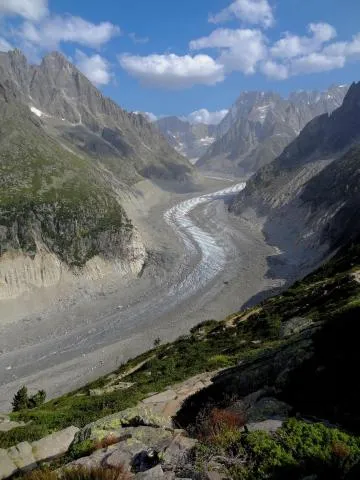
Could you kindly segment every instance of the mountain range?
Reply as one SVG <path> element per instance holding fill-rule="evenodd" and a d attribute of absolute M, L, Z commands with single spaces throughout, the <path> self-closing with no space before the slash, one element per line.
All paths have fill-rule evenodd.
<path fill-rule="evenodd" d="M 202 123 L 198 123 L 194 124 L 175 116 L 171 116 L 160 118 L 154 123 L 170 144 L 177 152 L 190 159 L 194 163 L 205 153 L 210 145 L 215 141 L 216 131 L 216 125 L 210 125 Z"/>
<path fill-rule="evenodd" d="M 225 172 L 240 175 L 253 173 L 259 168 L 275 159 L 292 140 L 296 137 L 309 121 L 315 117 L 324 113 L 329 113 L 340 106 L 348 89 L 347 85 L 331 86 L 326 92 L 299 92 L 291 93 L 287 99 L 273 92 L 243 92 L 221 122 L 216 128 L 215 135 L 216 139 L 197 163 L 197 167 L 204 170 Z"/>
<path fill-rule="evenodd" d="M 245 190 L 238 195 L 231 208 L 234 212 L 263 223 L 265 232 L 274 243 L 279 246 L 280 250 L 290 252 L 291 258 L 305 258 L 312 254 L 318 260 L 358 235 L 360 231 L 360 224 L 357 212 L 360 207 L 359 182 L 360 148 L 360 83 L 353 83 L 347 93 L 343 104 L 331 114 L 320 115 L 307 124 L 298 137 L 272 162 L 262 167 L 248 182 Z"/>
<path fill-rule="evenodd" d="M 175 151 L 145 118 L 125 111 L 95 88 L 83 74 L 62 55 L 55 52 L 46 56 L 38 66 L 30 65 L 19 50 L 0 54 L 0 213 L 0 297 L 7 298 L 16 296 L 32 288 L 57 284 L 72 271 L 79 271 L 91 277 L 101 275 L 110 270 L 139 273 L 145 258 L 145 250 L 138 233 L 119 202 L 120 195 L 134 183 L 145 178 L 174 180 L 178 182 L 192 182 L 192 168 L 189 162 Z"/>

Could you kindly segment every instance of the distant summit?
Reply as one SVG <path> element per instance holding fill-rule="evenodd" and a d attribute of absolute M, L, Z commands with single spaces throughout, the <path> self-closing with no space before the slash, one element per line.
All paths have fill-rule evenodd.
<path fill-rule="evenodd" d="M 213 170 L 241 175 L 255 172 L 258 168 L 270 162 L 279 155 L 288 144 L 297 136 L 307 123 L 315 117 L 324 113 L 330 113 L 341 105 L 348 89 L 348 85 L 332 86 L 324 92 L 294 92 L 286 99 L 273 92 L 244 91 L 215 130 L 216 141 L 212 144 L 198 162 L 197 166 L 205 170 Z"/>

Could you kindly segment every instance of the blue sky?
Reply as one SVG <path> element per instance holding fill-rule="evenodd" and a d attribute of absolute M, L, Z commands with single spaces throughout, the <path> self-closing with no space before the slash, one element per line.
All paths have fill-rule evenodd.
<path fill-rule="evenodd" d="M 323 89 L 334 83 L 346 83 L 359 80 L 360 44 L 360 0 L 105 0 L 0 0 L 0 50 L 16 47 L 21 48 L 32 62 L 38 62 L 46 52 L 56 49 L 68 56 L 102 91 L 128 110 L 152 112 L 156 115 L 173 114 L 188 116 L 193 111 L 205 109 L 198 115 L 208 121 L 218 121 L 243 90 L 275 90 L 285 95 L 291 91 L 301 89 Z"/>

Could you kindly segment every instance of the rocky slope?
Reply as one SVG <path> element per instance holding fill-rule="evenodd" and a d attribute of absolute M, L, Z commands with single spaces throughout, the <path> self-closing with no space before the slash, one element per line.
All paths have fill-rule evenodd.
<path fill-rule="evenodd" d="M 284 251 L 291 252 L 294 258 L 303 255 L 312 255 L 318 258 L 338 245 L 345 238 L 358 233 L 359 225 L 355 213 L 360 205 L 358 190 L 358 171 L 360 160 L 360 150 L 357 145 L 360 139 L 360 84 L 352 84 L 341 107 L 330 115 L 324 114 L 311 121 L 303 130 L 297 139 L 292 142 L 276 160 L 260 169 L 249 181 L 245 190 L 239 194 L 231 208 L 234 212 L 252 216 L 252 212 L 256 212 L 258 218 L 263 216 L 265 230 L 273 241 Z"/>
<path fill-rule="evenodd" d="M 70 63 L 61 54 L 53 53 L 45 57 L 39 66 L 29 65 L 24 55 L 19 50 L 0 54 L 0 295 L 0 299 L 10 299 L 37 288 L 72 282 L 77 283 L 80 277 L 90 281 L 112 274 L 139 274 L 145 261 L 145 250 L 139 235 L 119 202 L 121 194 L 127 192 L 131 184 L 144 178 L 167 179 L 179 182 L 192 182 L 192 168 L 189 162 L 173 150 L 158 132 L 143 117 L 127 113 L 111 100 L 105 97 Z"/>
<path fill-rule="evenodd" d="M 178 152 L 194 162 L 205 153 L 208 148 L 215 140 L 216 125 L 196 124 L 191 124 L 190 122 L 182 120 L 174 116 L 161 118 L 154 123 L 160 131 L 165 137 L 171 146 Z"/>
<path fill-rule="evenodd" d="M 28 108 L 14 100 L 8 101 L 12 93 L 2 86 L 0 98 L 0 186 L 0 299 L 15 297 L 33 288 L 58 284 L 66 276 L 72 277 L 70 270 L 95 278 L 112 266 L 122 273 L 129 272 L 137 273 L 141 270 L 145 255 L 144 248 L 135 229 L 103 176 L 88 160 L 79 157 L 64 149 L 44 131 L 41 120 L 32 114 Z"/>
<path fill-rule="evenodd" d="M 354 367 L 358 362 L 360 237 L 356 237 L 322 267 L 278 296 L 273 297 L 250 309 L 238 312 L 222 321 L 207 321 L 192 329 L 189 335 L 169 344 L 159 346 L 122 366 L 116 371 L 72 393 L 35 408 L 12 414 L 13 420 L 32 421 L 23 426 L 0 433 L 0 478 L 6 478 L 16 471 L 35 467 L 39 463 L 61 455 L 61 459 L 49 464 L 51 469 L 79 467 L 109 469 L 123 465 L 131 478 L 186 478 L 210 480 L 225 478 L 302 480 L 306 478 L 356 480 L 360 465 L 360 439 L 359 394 L 354 385 Z"/>
<path fill-rule="evenodd" d="M 88 155 L 127 182 L 139 180 L 141 176 L 185 180 L 191 175 L 191 167 L 187 161 L 173 150 L 144 117 L 126 112 L 110 99 L 105 97 L 87 79 L 83 74 L 62 55 L 56 52 L 46 55 L 39 66 L 29 65 L 25 57 L 19 50 L 0 54 L 0 79 L 16 96 L 18 100 L 32 109 L 33 114 L 40 117 L 49 134 L 80 152 Z"/>
<path fill-rule="evenodd" d="M 275 159 L 283 150 L 299 133 L 306 124 L 315 117 L 323 113 L 330 113 L 341 105 L 348 88 L 347 86 L 335 86 L 322 93 L 312 92 L 304 92 L 292 93 L 287 100 L 277 94 L 270 92 L 243 92 L 229 112 L 216 129 L 216 140 L 198 162 L 197 166 L 204 169 L 231 172 L 239 175 L 253 173 L 259 168 Z"/>

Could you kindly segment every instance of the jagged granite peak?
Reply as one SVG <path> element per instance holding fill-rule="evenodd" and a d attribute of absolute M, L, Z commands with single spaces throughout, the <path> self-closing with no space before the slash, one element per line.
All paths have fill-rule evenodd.
<path fill-rule="evenodd" d="M 295 92 L 290 94 L 288 98 L 284 98 L 273 92 L 246 91 L 241 94 L 229 112 L 218 126 L 215 135 L 217 139 L 200 159 L 197 166 L 203 169 L 210 170 L 226 171 L 240 175 L 252 173 L 278 156 L 283 150 L 299 133 L 302 129 L 312 118 L 323 113 L 332 111 L 340 106 L 346 93 L 348 86 L 333 86 L 324 92 Z"/>
<path fill-rule="evenodd" d="M 61 141 L 66 143 L 81 153 L 85 153 L 104 163 L 108 169 L 118 175 L 127 183 L 137 181 L 141 176 L 166 178 L 187 181 L 192 177 L 192 168 L 188 161 L 171 148 L 156 128 L 144 119 L 140 120 L 138 116 L 127 112 L 121 108 L 112 100 L 106 97 L 63 55 L 57 52 L 53 52 L 45 56 L 39 65 L 29 65 L 24 56 L 18 51 L 0 54 L 0 81 L 12 82 L 18 98 L 40 116 L 48 132 Z"/>
<path fill-rule="evenodd" d="M 302 254 L 307 256 L 311 250 L 319 257 L 320 251 L 325 255 L 343 241 L 347 231 L 352 230 L 354 235 L 360 234 L 360 223 L 356 220 L 360 206 L 360 197 L 358 191 L 358 173 L 360 165 L 360 82 L 351 85 L 341 106 L 330 114 L 326 113 L 315 118 L 308 123 L 297 138 L 272 162 L 264 166 L 249 180 L 245 189 L 237 196 L 230 209 L 238 214 L 248 215 L 252 218 L 265 218 L 264 229 L 267 235 L 283 250 L 292 250 L 294 259 L 299 249 L 303 249 Z"/>
<path fill-rule="evenodd" d="M 200 157 L 215 140 L 216 125 L 211 125 L 200 123 L 191 123 L 176 116 L 169 116 L 158 119 L 155 123 L 156 126 L 165 137 L 171 146 L 180 153 L 194 162 Z"/>

